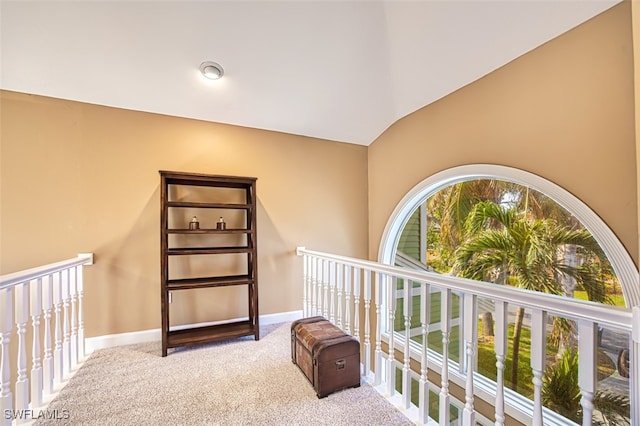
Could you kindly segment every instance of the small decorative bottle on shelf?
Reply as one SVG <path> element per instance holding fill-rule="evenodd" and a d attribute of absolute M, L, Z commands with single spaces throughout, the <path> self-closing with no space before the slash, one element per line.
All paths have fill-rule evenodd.
<path fill-rule="evenodd" d="M 217 230 L 225 230 L 226 228 L 226 224 L 224 221 L 223 217 L 220 217 L 216 225 Z"/>
<path fill-rule="evenodd" d="M 199 222 L 196 216 L 194 216 L 189 224 L 189 230 L 198 230 L 199 228 Z"/>

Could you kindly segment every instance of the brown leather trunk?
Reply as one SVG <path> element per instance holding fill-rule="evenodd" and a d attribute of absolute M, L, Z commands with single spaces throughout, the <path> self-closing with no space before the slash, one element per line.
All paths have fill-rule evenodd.
<path fill-rule="evenodd" d="M 292 360 L 302 371 L 314 388 L 319 399 L 332 393 L 343 389 L 360 386 L 360 353 L 359 342 L 353 337 L 348 335 L 321 316 L 317 316 L 294 321 L 291 326 L 291 346 Z"/>

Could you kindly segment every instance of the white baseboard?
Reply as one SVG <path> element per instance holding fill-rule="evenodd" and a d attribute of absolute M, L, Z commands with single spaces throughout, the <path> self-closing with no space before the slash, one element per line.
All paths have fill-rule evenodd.
<path fill-rule="evenodd" d="M 85 351 L 88 355 L 95 350 L 117 346 L 151 342 L 157 341 L 161 340 L 161 330 L 159 328 L 147 330 L 109 335 L 98 336 L 85 339 Z M 294 311 L 270 314 L 260 315 L 259 319 L 260 325 L 267 325 L 293 321 L 302 318 L 303 314 L 302 310 Z M 183 329 L 188 327 L 214 325 L 221 322 L 210 322 L 191 325 L 187 325 L 172 327 L 172 329 Z M 235 321 L 247 320 L 246 317 L 230 320 Z"/>

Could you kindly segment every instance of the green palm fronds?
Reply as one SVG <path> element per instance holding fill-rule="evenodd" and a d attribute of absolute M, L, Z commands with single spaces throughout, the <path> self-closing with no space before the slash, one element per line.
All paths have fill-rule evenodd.
<path fill-rule="evenodd" d="M 526 213 L 520 213 L 513 207 L 489 201 L 477 202 L 468 215 L 464 227 L 464 240 L 454 253 L 453 273 L 466 278 L 502 283 L 512 283 L 522 289 L 560 295 L 564 295 L 566 290 L 560 277 L 571 277 L 579 288 L 585 290 L 591 300 L 599 302 L 606 301 L 605 283 L 597 265 L 606 263 L 606 259 L 595 240 L 588 231 L 581 229 L 573 229 L 562 226 L 552 219 L 531 219 Z M 563 262 L 556 254 L 566 245 L 578 246 L 581 252 L 601 261 L 575 266 Z M 514 368 L 511 379 L 513 389 L 517 387 L 517 372 Z M 556 336 L 568 339 L 570 335 L 559 330 Z M 513 362 L 517 363 L 518 353 L 514 350 L 512 356 Z M 521 334 L 515 332 L 514 339 Z"/>
<path fill-rule="evenodd" d="M 626 395 L 612 393 L 604 391 L 599 391 L 595 393 L 594 401 L 595 407 L 600 413 L 602 417 L 601 419 L 594 419 L 592 424 L 603 426 L 630 426 L 630 418 L 627 417 L 631 407 L 630 398 Z"/>
<path fill-rule="evenodd" d="M 578 355 L 571 351 L 566 350 L 562 355 L 558 362 L 547 368 L 543 379 L 542 396 L 543 405 L 572 420 L 578 423 L 582 423 L 581 407 L 580 403 L 581 395 L 578 383 Z"/>
<path fill-rule="evenodd" d="M 582 423 L 583 411 L 581 404 L 581 394 L 578 382 L 579 367 L 578 362 L 578 354 L 567 349 L 558 361 L 547 368 L 543 379 L 542 400 L 544 405 L 576 423 Z M 613 393 L 606 391 L 597 391 L 594 397 L 593 402 L 598 413 L 593 416 L 592 424 L 602 426 L 630 426 L 630 420 L 627 416 L 630 411 L 630 398 L 626 395 Z"/>

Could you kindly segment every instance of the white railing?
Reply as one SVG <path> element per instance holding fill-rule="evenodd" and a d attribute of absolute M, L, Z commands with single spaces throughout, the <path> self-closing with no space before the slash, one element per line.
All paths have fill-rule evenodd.
<path fill-rule="evenodd" d="M 579 384 L 584 425 L 589 425 L 601 415 L 594 403 L 597 386 L 597 351 L 601 330 L 614 330 L 628 344 L 630 371 L 627 387 L 621 392 L 630 397 L 630 424 L 640 426 L 640 383 L 640 306 L 629 309 L 576 300 L 489 283 L 485 283 L 424 271 L 419 271 L 331 254 L 311 251 L 299 246 L 296 253 L 303 258 L 303 311 L 305 316 L 323 315 L 360 341 L 363 352 L 363 376 L 417 424 L 464 425 L 487 424 L 504 425 L 508 416 L 526 425 L 575 424 L 542 405 L 543 378 L 547 362 L 547 338 L 551 317 L 565 318 L 577 324 Z M 530 334 L 530 363 L 532 374 L 533 398 L 525 398 L 505 386 L 505 362 L 507 355 L 509 324 L 512 320 L 514 308 L 523 308 L 527 311 L 526 321 Z M 494 343 L 496 379 L 491 380 L 477 372 L 478 354 L 477 312 L 479 298 L 485 308 L 492 301 L 495 332 Z M 438 351 L 422 344 L 435 329 L 441 332 L 441 347 Z M 481 399 L 494 407 L 494 413 L 477 412 L 474 403 Z M 429 393 L 437 400 L 438 414 L 430 416 Z M 453 385 L 465 396 L 454 398 Z M 457 420 L 449 417 L 457 410 Z M 437 373 L 439 383 L 432 381 Z M 390 332 L 392 323 L 396 332 Z"/>
<path fill-rule="evenodd" d="M 84 327 L 82 306 L 83 296 L 83 265 L 92 265 L 93 254 L 81 254 L 75 258 L 27 270 L 0 276 L 0 408 L 1 424 L 6 426 L 17 423 L 29 422 L 41 414 L 38 410 L 45 406 L 47 401 L 70 376 L 84 359 Z M 29 322 L 31 323 L 31 337 L 27 337 Z"/>

